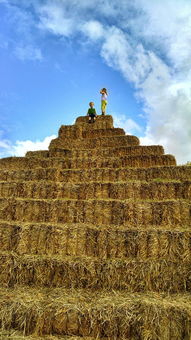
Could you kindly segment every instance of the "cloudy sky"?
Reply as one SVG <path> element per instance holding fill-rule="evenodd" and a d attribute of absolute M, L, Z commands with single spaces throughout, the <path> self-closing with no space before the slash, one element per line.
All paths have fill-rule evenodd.
<path fill-rule="evenodd" d="M 13 155 L 24 155 L 27 150 L 47 149 L 51 139 L 55 137 L 61 124 L 73 124 L 77 116 L 86 114 L 89 101 L 94 101 L 98 113 L 100 113 L 100 87 L 108 87 L 109 94 L 108 113 L 113 115 L 115 126 L 123 127 L 127 133 L 137 135 L 143 144 L 159 144 L 164 146 L 166 153 L 174 154 L 179 165 L 191 160 L 191 0 L 96 0 L 0 0 L 0 145 L 0 157 L 7 157 Z"/>

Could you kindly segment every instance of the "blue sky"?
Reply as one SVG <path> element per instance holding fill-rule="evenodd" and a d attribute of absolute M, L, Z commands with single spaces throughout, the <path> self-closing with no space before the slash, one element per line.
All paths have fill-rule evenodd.
<path fill-rule="evenodd" d="M 127 133 L 139 136 L 142 145 L 153 144 L 164 145 L 166 153 L 174 154 L 181 165 L 191 160 L 190 137 L 191 133 L 191 0 L 168 0 L 164 1 L 138 0 L 98 0 L 94 2 L 87 0 L 0 0 L 0 153 L 0 157 L 16 156 L 24 155 L 27 150 L 47 149 L 51 139 L 55 137 L 61 124 L 73 124 L 77 116 L 86 114 L 89 101 L 94 101 L 98 113 L 100 113 L 100 87 L 108 87 L 109 94 L 108 113 L 113 115 L 115 125 L 124 128 Z"/>

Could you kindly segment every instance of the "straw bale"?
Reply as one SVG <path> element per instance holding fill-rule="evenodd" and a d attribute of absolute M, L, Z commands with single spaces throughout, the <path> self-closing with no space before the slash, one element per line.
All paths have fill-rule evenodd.
<path fill-rule="evenodd" d="M 106 147 L 127 146 L 135 146 L 140 144 L 139 139 L 134 136 L 127 135 L 123 136 L 103 137 L 92 138 L 90 139 L 81 138 L 77 139 L 67 138 L 59 138 L 54 139 L 50 142 L 49 149 L 49 150 L 57 148 L 79 149 L 90 149 L 100 147 Z"/>
<path fill-rule="evenodd" d="M 142 156 L 126 156 L 118 158 L 111 157 L 107 158 L 102 158 L 82 159 L 78 158 L 74 159 L 48 158 L 28 157 L 11 157 L 6 159 L 0 160 L 0 169 L 13 169 L 17 168 L 24 169 L 35 169 L 40 167 L 45 168 L 51 168 L 70 169 L 75 168 L 79 169 L 90 168 L 109 168 L 132 167 L 149 167 L 154 166 L 175 165 L 176 163 L 175 158 L 170 155 L 147 155 Z"/>
<path fill-rule="evenodd" d="M 49 151 L 47 150 L 39 150 L 37 151 L 28 151 L 25 155 L 25 157 L 35 157 L 44 158 L 49 157 Z"/>
<path fill-rule="evenodd" d="M 0 169 L 14 170 L 17 169 L 25 169 L 30 170 L 28 169 L 46 168 L 48 167 L 49 168 L 53 167 L 52 163 L 47 159 L 43 159 L 32 157 L 31 158 L 27 157 L 10 157 L 6 158 L 0 159 Z"/>
<path fill-rule="evenodd" d="M 5 223 L 0 223 L 0 247 L 1 251 L 13 251 L 17 249 L 19 244 L 19 236 L 21 232 L 22 229 L 23 228 L 18 225 L 13 225 Z"/>
<path fill-rule="evenodd" d="M 83 338 L 76 336 L 65 336 L 43 335 L 42 337 L 38 335 L 24 335 L 22 334 L 24 333 L 13 330 L 0 330 L 0 339 L 3 340 L 24 340 L 22 339 L 31 340 L 41 340 L 45 339 L 50 340 L 79 340 Z M 95 338 L 91 337 L 83 337 L 84 340 L 95 340 Z M 99 340 L 101 338 L 97 339 Z"/>
<path fill-rule="evenodd" d="M 83 159 L 78 158 L 69 160 L 61 161 L 59 163 L 59 159 L 52 159 L 52 164 L 59 164 L 63 168 L 73 169 L 96 168 L 115 168 L 134 167 L 138 168 L 145 167 L 157 166 L 172 165 L 177 165 L 174 157 L 170 155 L 144 155 L 142 156 L 127 156 L 116 158 L 118 157 L 113 157 L 103 158 L 99 157 L 95 158 Z"/>
<path fill-rule="evenodd" d="M 128 183 L 123 182 L 117 183 L 105 183 L 97 182 L 73 184 L 72 183 L 52 182 L 42 180 L 44 181 L 28 181 L 0 182 L 0 197 L 10 197 L 51 199 L 61 198 L 85 200 L 98 198 L 99 199 L 119 199 L 123 200 L 126 199 L 135 201 L 140 200 L 153 200 L 160 199 L 158 200 L 175 199 L 191 199 L 191 181 L 181 182 L 183 183 L 171 182 L 141 183 L 136 181 Z"/>
<path fill-rule="evenodd" d="M 70 169 L 75 168 L 79 169 L 90 168 L 113 168 L 134 167 L 138 167 L 136 168 L 156 166 L 177 165 L 174 157 L 170 155 L 144 155 L 142 156 L 135 156 L 113 157 L 103 158 L 99 157 L 95 158 L 89 158 L 85 159 L 81 158 L 75 158 L 63 160 L 58 158 L 53 158 L 48 161 L 46 167 L 50 164 L 54 167 L 58 166 L 63 169 L 65 168 Z"/>
<path fill-rule="evenodd" d="M 138 183 L 141 181 L 147 182 L 154 181 L 155 183 L 165 181 L 176 181 L 177 183 L 181 181 L 186 181 L 191 179 L 191 167 L 179 166 L 171 166 L 169 167 L 141 168 L 140 169 L 132 168 L 124 168 L 108 169 L 104 168 L 94 169 L 67 169 L 63 170 L 56 168 L 52 168 L 20 169 L 14 170 L 13 168 L 8 170 L 0 170 L 0 181 L 18 181 L 22 180 L 27 181 L 38 181 L 42 180 L 68 182 L 78 183 L 83 182 L 123 182 L 138 181 Z"/>
<path fill-rule="evenodd" d="M 150 224 L 151 225 L 163 226 L 168 225 L 174 226 L 182 224 L 183 225 L 190 225 L 191 216 L 190 215 L 190 211 L 191 203 L 183 200 L 149 201 L 144 201 L 130 202 L 123 200 L 79 200 L 51 199 L 51 200 L 8 198 L 10 199 L 0 198 L 0 220 L 27 222 L 36 222 L 41 223 L 45 222 L 54 223 L 87 223 L 103 225 L 113 225 L 142 226 Z"/>
<path fill-rule="evenodd" d="M 88 122 L 88 118 L 87 116 L 79 117 L 77 118 L 74 126 L 82 130 L 82 131 L 91 130 L 91 131 L 99 129 L 103 129 L 105 130 L 110 129 L 114 129 L 113 126 L 113 120 L 112 116 L 108 115 L 106 116 L 98 115 L 96 120 L 94 124 L 89 125 Z"/>
<path fill-rule="evenodd" d="M 111 157 L 130 156 L 153 155 L 163 155 L 164 151 L 163 147 L 158 145 L 153 145 L 155 146 L 128 146 L 100 148 L 88 150 L 89 149 L 68 149 L 58 148 L 52 149 L 49 151 L 30 151 L 26 153 L 26 157 L 37 157 L 41 158 L 50 157 L 59 157 L 66 158 L 70 157 L 73 158 L 90 158 L 99 156 L 100 157 Z"/>
<path fill-rule="evenodd" d="M 81 169 L 88 168 L 116 168 L 131 167 L 135 167 L 139 168 L 144 167 L 173 165 L 177 165 L 174 157 L 170 155 L 144 155 L 142 156 L 132 156 L 116 157 L 100 158 L 102 157 L 84 159 L 82 158 L 70 159 L 62 160 L 58 158 L 52 158 L 51 163 L 53 167 L 57 166 L 57 165 L 63 169 L 64 168 L 72 169 L 73 168 Z"/>
<path fill-rule="evenodd" d="M 60 176 L 60 172 L 58 169 L 54 168 L 44 168 L 46 169 L 41 168 L 37 169 L 22 169 L 12 170 L 14 169 L 6 170 L 0 170 L 0 181 L 8 181 L 6 182 L 13 181 L 38 181 L 42 180 L 47 181 L 54 181 L 58 180 L 58 176 Z"/>
<path fill-rule="evenodd" d="M 190 260 L 183 262 L 180 267 L 179 262 L 174 262 L 167 260 L 129 260 L 121 258 L 106 259 L 86 257 L 68 257 L 55 256 L 19 255 L 15 253 L 4 253 L 0 253 L 0 266 L 1 270 L 0 275 L 1 286 L 8 287 L 13 287 L 16 285 L 30 285 L 42 287 L 84 288 L 89 289 L 124 289 L 128 292 L 153 291 L 159 292 L 162 291 L 172 293 L 191 291 L 190 269 L 191 265 Z"/>
<path fill-rule="evenodd" d="M 90 159 L 79 159 L 81 158 L 74 159 L 63 162 L 62 168 L 83 168 L 81 169 L 88 168 L 114 168 L 135 167 L 139 168 L 144 167 L 158 166 L 171 165 L 176 165 L 176 162 L 174 157 L 170 155 L 144 155 L 140 156 L 133 156 L 115 157 L 103 158 L 99 157 Z"/>
<path fill-rule="evenodd" d="M 111 115 L 107 115 L 103 116 L 102 115 L 98 115 L 96 121 L 93 125 L 94 126 L 89 127 L 88 122 L 88 117 L 86 116 L 81 116 L 77 118 L 75 122 L 75 126 L 78 126 L 86 129 L 89 128 L 92 130 L 93 129 L 99 129 L 101 128 L 106 129 L 113 128 L 113 117 Z"/>
<path fill-rule="evenodd" d="M 81 169 L 77 169 L 60 170 L 58 180 L 65 182 L 71 182 L 75 183 L 84 182 L 119 182 L 124 181 L 122 182 L 137 181 L 148 181 L 146 182 L 157 180 L 155 179 L 160 179 L 160 181 L 165 181 L 165 180 L 169 181 L 174 180 L 179 181 L 183 181 L 191 179 L 191 167 L 178 166 L 174 167 L 173 165 L 169 167 L 142 168 L 138 169 L 134 168 L 108 169 Z"/>
<path fill-rule="evenodd" d="M 70 138 L 74 139 L 83 137 L 82 136 L 82 132 L 84 130 L 80 127 L 68 125 L 66 126 L 67 125 L 62 125 L 59 130 L 58 132 L 58 136 L 61 138 Z"/>
<path fill-rule="evenodd" d="M 89 125 L 87 121 L 86 124 L 82 124 L 81 126 L 66 126 L 62 125 L 59 130 L 59 138 L 65 139 L 66 138 L 78 139 L 81 138 L 92 138 L 109 136 L 113 137 L 114 136 L 120 136 L 125 135 L 125 131 L 123 129 L 119 128 L 107 127 L 109 128 L 103 128 L 103 126 L 100 126 L 98 121 L 96 121 L 96 123 L 92 125 Z"/>
<path fill-rule="evenodd" d="M 133 340 L 144 339 L 168 340 L 189 338 L 191 334 L 190 322 L 191 318 L 190 299 L 190 295 L 176 295 L 172 297 L 155 294 L 135 294 L 121 293 L 113 291 L 109 294 L 106 292 L 96 292 L 77 290 L 72 290 L 68 291 L 63 289 L 45 290 L 20 289 L 12 291 L 6 290 L 2 291 L 1 297 L 0 312 L 1 328 L 5 330 L 14 328 L 26 335 L 33 334 L 44 338 L 48 333 L 50 336 L 60 336 L 87 337 L 101 339 L 128 339 Z M 32 312 L 33 314 L 33 319 L 30 318 Z"/>
<path fill-rule="evenodd" d="M 118 136 L 116 135 L 121 136 L 125 135 L 125 131 L 121 128 L 113 128 L 101 129 L 97 129 L 93 128 L 93 130 L 90 126 L 90 128 L 82 131 L 82 138 L 92 138 L 104 136 L 111 136 L 109 137 Z M 96 127 L 96 124 L 94 124 L 94 127 Z"/>

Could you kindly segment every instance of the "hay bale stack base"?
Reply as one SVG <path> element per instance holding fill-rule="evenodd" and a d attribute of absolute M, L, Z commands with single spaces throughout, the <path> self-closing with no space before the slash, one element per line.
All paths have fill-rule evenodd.
<path fill-rule="evenodd" d="M 166 155 L 161 145 L 141 146 L 137 137 L 126 135 L 123 129 L 113 127 L 113 120 L 111 116 L 99 116 L 94 124 L 88 124 L 88 117 L 78 117 L 74 125 L 60 127 L 58 137 L 50 142 L 49 150 L 27 152 L 26 157 L 11 157 L 0 160 L 0 339 L 7 339 L 88 340 L 98 339 L 103 340 L 191 340 L 191 166 L 176 166 L 176 159 L 171 155 Z"/>

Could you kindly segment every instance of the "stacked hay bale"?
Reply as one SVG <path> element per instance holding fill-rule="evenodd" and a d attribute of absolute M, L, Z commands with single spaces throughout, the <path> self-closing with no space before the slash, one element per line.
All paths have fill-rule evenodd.
<path fill-rule="evenodd" d="M 28 152 L 25 157 L 14 157 L 0 160 L 0 326 L 2 339 L 90 339 L 169 340 L 191 340 L 191 230 L 191 166 L 176 166 L 175 158 L 170 155 L 165 155 L 162 146 L 140 146 L 138 137 L 126 135 L 122 129 L 113 128 L 112 116 L 99 116 L 95 124 L 88 124 L 87 117 L 79 117 L 73 126 L 61 126 L 58 138 L 52 141 L 48 151 Z"/>

